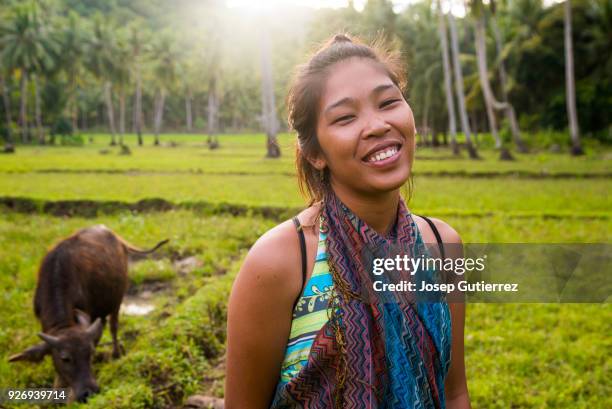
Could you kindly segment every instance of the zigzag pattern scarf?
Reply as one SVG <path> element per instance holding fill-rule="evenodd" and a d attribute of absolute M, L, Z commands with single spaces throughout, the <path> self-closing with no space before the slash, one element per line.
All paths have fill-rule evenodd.
<path fill-rule="evenodd" d="M 328 261 L 334 282 L 334 293 L 330 300 L 331 317 L 317 335 L 312 346 L 307 363 L 294 378 L 277 390 L 271 408 L 303 408 L 316 409 L 331 408 L 354 409 L 413 408 L 445 408 L 444 381 L 450 361 L 450 316 L 447 304 L 415 301 L 408 292 L 377 292 L 373 290 L 373 281 L 382 279 L 386 282 L 396 282 L 404 277 L 400 271 L 374 277 L 371 264 L 374 257 L 390 257 L 407 254 L 415 257 L 425 251 L 421 240 L 417 240 L 417 228 L 404 203 L 400 198 L 396 222 L 388 236 L 384 237 L 359 219 L 332 193 L 326 197 L 323 213 L 323 228 L 327 230 Z M 419 275 L 434 273 L 420 270 Z"/>

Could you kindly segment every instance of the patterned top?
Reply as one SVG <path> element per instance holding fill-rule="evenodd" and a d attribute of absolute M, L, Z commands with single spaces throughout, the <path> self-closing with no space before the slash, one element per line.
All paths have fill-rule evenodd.
<path fill-rule="evenodd" d="M 371 270 L 375 259 L 388 258 L 403 254 L 415 258 L 430 256 L 414 220 L 401 197 L 398 206 L 396 221 L 387 235 L 381 235 L 356 215 L 332 191 L 325 197 L 322 215 L 322 230 L 327 234 L 322 251 L 327 257 L 326 263 L 331 270 L 332 284 L 327 291 L 317 286 L 319 293 L 329 294 L 329 302 L 321 308 L 325 311 L 313 316 L 312 320 L 297 315 L 315 313 L 318 297 L 313 297 L 316 293 L 308 281 L 302 298 L 301 311 L 296 309 L 285 360 L 279 372 L 283 372 L 270 407 L 276 409 L 294 409 L 299 407 L 314 409 L 407 409 L 442 409 L 446 408 L 444 386 L 450 363 L 451 337 L 450 311 L 443 292 L 433 292 L 434 300 L 406 291 L 377 291 L 375 283 L 379 281 L 392 284 L 407 277 L 407 272 L 397 267 L 380 276 Z M 445 280 L 440 272 L 421 265 L 408 280 L 415 282 L 441 283 Z M 313 298 L 312 307 L 309 312 L 309 303 Z"/>
<path fill-rule="evenodd" d="M 317 253 L 312 275 L 306 284 L 293 312 L 293 318 L 287 347 L 281 369 L 279 387 L 288 382 L 296 375 L 307 362 L 311 348 L 317 333 L 329 319 L 328 302 L 333 286 L 333 282 L 328 263 L 328 257 L 326 249 L 326 235 L 320 227 Z M 423 244 L 422 238 L 417 226 L 416 245 Z"/>
<path fill-rule="evenodd" d="M 304 287 L 304 291 L 299 299 L 293 312 L 293 317 L 290 334 L 284 360 L 281 367 L 280 385 L 286 383 L 297 374 L 306 363 L 313 343 L 317 333 L 328 320 L 328 303 L 333 284 L 332 278 L 327 261 L 327 253 L 325 247 L 326 234 L 320 230 L 316 259 L 312 275 Z"/>

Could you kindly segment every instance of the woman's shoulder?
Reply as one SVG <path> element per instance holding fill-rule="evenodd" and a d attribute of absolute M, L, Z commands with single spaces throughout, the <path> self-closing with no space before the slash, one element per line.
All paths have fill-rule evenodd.
<path fill-rule="evenodd" d="M 291 218 L 277 225 L 263 234 L 254 244 L 249 251 L 239 274 L 240 279 L 262 283 L 278 291 L 287 292 L 291 294 L 296 293 L 301 290 L 302 283 L 301 258 L 300 242 L 297 229 Z M 317 206 L 311 206 L 297 215 L 308 245 L 318 238 L 318 210 Z"/>
<path fill-rule="evenodd" d="M 442 241 L 446 257 L 453 258 L 459 258 L 463 256 L 463 249 L 462 240 L 457 231 L 446 222 L 440 219 L 432 217 L 426 217 L 433 223 L 437 230 Z M 418 228 L 424 243 L 431 244 L 427 247 L 438 255 L 439 255 L 439 249 L 436 237 L 431 227 L 423 217 L 413 214 L 413 218 Z"/>
<path fill-rule="evenodd" d="M 257 256 L 261 254 L 268 256 L 272 253 L 279 255 L 283 257 L 267 257 L 270 261 L 282 263 L 288 261 L 288 253 L 292 253 L 293 255 L 300 256 L 300 251 L 297 226 L 292 218 L 284 221 L 266 232 L 259 238 L 251 248 L 249 252 Z M 306 236 L 318 232 L 318 225 L 320 210 L 319 204 L 316 204 L 303 210 L 296 216 L 299 222 L 300 228 Z"/>
<path fill-rule="evenodd" d="M 461 238 L 457 231 L 446 222 L 437 218 L 427 216 L 428 219 L 431 220 L 439 233 L 443 243 L 462 243 Z M 415 214 L 412 215 L 425 243 L 436 243 L 437 241 L 434 233 L 431 227 L 423 217 Z"/>

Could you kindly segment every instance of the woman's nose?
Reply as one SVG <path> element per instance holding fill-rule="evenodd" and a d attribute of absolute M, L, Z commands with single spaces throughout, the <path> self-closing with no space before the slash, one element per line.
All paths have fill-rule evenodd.
<path fill-rule="evenodd" d="M 376 137 L 384 136 L 392 127 L 378 115 L 372 115 L 368 120 L 364 133 L 367 138 L 371 136 Z"/>

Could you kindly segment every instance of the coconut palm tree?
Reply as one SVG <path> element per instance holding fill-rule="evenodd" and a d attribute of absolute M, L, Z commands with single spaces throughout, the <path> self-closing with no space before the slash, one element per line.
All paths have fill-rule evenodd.
<path fill-rule="evenodd" d="M 207 7 L 205 12 L 211 21 L 200 33 L 202 41 L 202 66 L 205 69 L 202 76 L 201 81 L 207 85 L 207 142 L 210 150 L 219 148 L 219 143 L 217 135 L 218 129 L 218 120 L 220 108 L 220 103 L 224 88 L 225 88 L 224 79 L 221 74 L 224 70 L 226 61 L 227 33 L 226 17 L 218 6 L 213 2 Z"/>
<path fill-rule="evenodd" d="M 41 72 L 52 67 L 58 51 L 58 44 L 51 32 L 43 17 L 39 6 L 35 1 L 27 1 L 13 5 L 6 20 L 0 27 L 0 58 L 6 68 L 18 70 L 20 80 L 20 110 L 19 121 L 23 142 L 29 142 L 27 112 L 28 79 L 32 73 Z M 40 141 L 45 141 L 42 132 L 42 124 L 40 106 L 38 106 L 36 118 Z M 35 82 L 36 93 L 39 88 Z"/>
<path fill-rule="evenodd" d="M 5 79 L 3 67 L 0 64 L 0 88 L 2 93 L 2 97 L 3 105 L 5 113 L 6 130 L 5 151 L 10 150 L 15 148 L 13 146 L 14 142 L 12 136 L 12 131 L 11 104 L 10 100 L 9 91 Z"/>
<path fill-rule="evenodd" d="M 456 138 L 456 123 L 455 110 L 452 87 L 452 76 L 449 58 L 449 52 L 447 31 L 444 14 L 440 0 L 437 1 L 438 11 L 438 28 L 443 64 L 445 93 L 449 123 L 448 130 L 451 140 L 451 148 L 454 155 L 459 155 L 459 150 Z"/>
<path fill-rule="evenodd" d="M 114 111 L 112 97 L 113 80 L 117 74 L 117 65 L 122 63 L 117 58 L 117 49 L 115 31 L 101 14 L 95 14 L 93 20 L 93 32 L 89 41 L 87 53 L 88 57 L 87 66 L 89 70 L 103 86 L 103 97 L 107 110 L 107 114 L 111 136 L 111 145 L 116 145 L 116 132 Z"/>
<path fill-rule="evenodd" d="M 217 131 L 217 122 L 219 106 L 218 99 L 218 91 L 216 70 L 214 68 L 211 73 L 208 74 L 209 78 L 207 96 L 207 124 L 208 144 L 210 149 L 215 149 L 219 147 L 216 137 Z"/>
<path fill-rule="evenodd" d="M 574 66 L 573 54 L 572 31 L 572 17 L 571 0 L 566 0 L 564 6 L 564 34 L 565 56 L 566 97 L 566 101 L 572 147 L 571 154 L 575 156 L 585 154 L 581 146 L 575 98 L 575 89 Z"/>
<path fill-rule="evenodd" d="M 266 157 L 272 158 L 276 158 L 280 157 L 281 153 L 277 138 L 277 134 L 279 126 L 276 114 L 276 109 L 274 91 L 274 85 L 272 77 L 272 68 L 269 37 L 266 30 L 262 30 L 261 39 L 261 56 L 262 78 L 262 120 L 267 136 L 267 152 Z"/>
<path fill-rule="evenodd" d="M 121 62 L 116 67 L 114 80 L 118 90 L 119 96 L 119 145 L 124 146 L 126 102 L 126 93 L 130 85 L 130 68 L 133 64 L 132 60 L 131 47 L 129 43 L 129 33 L 124 29 L 117 31 L 117 54 L 116 58 Z"/>
<path fill-rule="evenodd" d="M 185 64 L 186 65 L 182 65 L 182 78 L 187 81 L 184 81 L 185 97 L 185 124 L 187 132 L 193 132 L 193 111 L 192 107 L 193 95 L 193 90 L 190 84 L 192 78 L 191 71 L 189 66 Z"/>
<path fill-rule="evenodd" d="M 478 74 L 485 103 L 486 110 L 489 121 L 491 132 L 496 142 L 496 148 L 500 150 L 500 159 L 513 159 L 508 150 L 503 147 L 497 129 L 497 123 L 494 110 L 505 110 L 508 116 L 514 140 L 520 151 L 525 152 L 526 148 L 521 139 L 515 112 L 514 107 L 508 102 L 501 102 L 497 101 L 493 93 L 489 80 L 489 73 L 487 65 L 485 30 L 485 8 L 481 0 L 473 0 L 471 5 L 472 17 L 474 22 L 475 32 L 475 42 L 477 58 Z"/>
<path fill-rule="evenodd" d="M 450 30 L 452 58 L 453 61 L 456 92 L 459 107 L 459 111 L 462 129 L 466 140 L 466 146 L 470 158 L 475 159 L 479 157 L 471 139 L 471 132 L 466 108 L 463 78 L 462 70 L 459 55 L 459 43 L 457 30 L 455 20 L 453 14 L 449 11 L 448 16 Z"/>
<path fill-rule="evenodd" d="M 501 102 L 508 105 L 509 109 L 505 110 L 507 120 L 510 125 L 514 141 L 518 148 L 519 152 L 525 153 L 528 150 L 520 135 L 520 131 L 514 108 L 514 106 L 510 104 L 508 93 L 508 77 L 505 66 L 504 51 L 503 41 L 501 32 L 497 23 L 497 4 L 494 0 L 490 0 L 490 5 L 491 17 L 490 22 L 494 36 L 498 61 L 498 70 L 501 89 Z"/>
<path fill-rule="evenodd" d="M 437 122 L 436 113 L 444 111 L 439 102 L 443 99 L 443 66 L 440 56 L 439 44 L 440 40 L 438 26 L 436 20 L 436 14 L 430 1 L 413 4 L 397 17 L 396 24 L 396 33 L 401 42 L 401 50 L 408 64 L 410 81 L 409 92 L 410 100 L 419 102 L 412 105 L 415 118 L 420 124 L 419 134 L 421 141 L 428 145 L 430 139 L 433 146 L 438 146 L 437 132 L 439 120 Z"/>
<path fill-rule="evenodd" d="M 155 64 L 153 68 L 153 72 L 157 88 L 155 99 L 154 118 L 154 123 L 155 145 L 160 145 L 159 135 L 162 124 L 163 118 L 165 99 L 169 89 L 171 89 L 176 81 L 177 71 L 177 66 L 179 57 L 174 45 L 175 40 L 168 31 L 160 35 L 155 43 L 153 43 L 150 51 L 155 60 Z"/>
<path fill-rule="evenodd" d="M 147 46 L 148 32 L 145 28 L 144 24 L 138 20 L 134 20 L 128 27 L 129 44 L 131 49 L 131 74 L 134 79 L 135 92 L 133 114 L 134 127 L 136 131 L 139 146 L 143 146 L 142 127 L 142 76 L 143 54 Z"/>
<path fill-rule="evenodd" d="M 78 93 L 80 82 L 82 76 L 83 60 L 85 56 L 86 32 L 80 17 L 76 12 L 70 11 L 65 21 L 62 22 L 63 29 L 60 31 L 61 41 L 63 69 L 66 74 L 68 81 L 68 89 L 69 99 L 68 108 L 73 130 L 77 130 L 78 126 Z"/>

